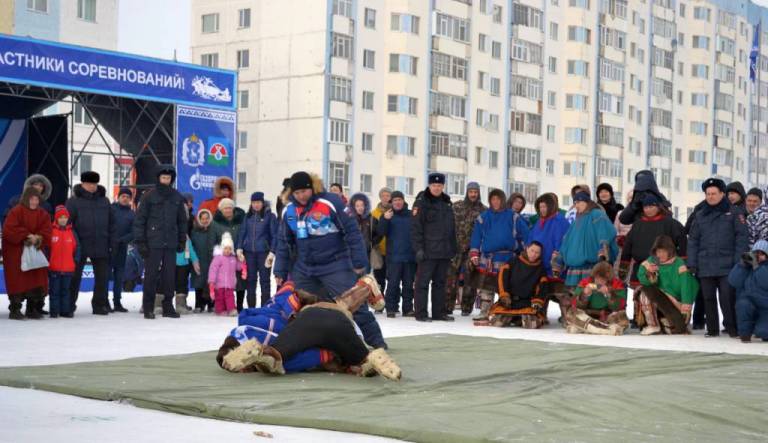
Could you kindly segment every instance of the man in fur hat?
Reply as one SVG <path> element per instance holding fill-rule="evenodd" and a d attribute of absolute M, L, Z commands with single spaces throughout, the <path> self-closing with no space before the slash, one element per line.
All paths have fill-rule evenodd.
<path fill-rule="evenodd" d="M 469 285 L 469 274 L 467 265 L 469 258 L 470 241 L 474 224 L 478 217 L 486 208 L 481 199 L 480 192 L 480 185 L 476 182 L 467 183 L 465 198 L 461 201 L 454 203 L 453 207 L 455 218 L 457 249 L 457 254 L 451 262 L 446 281 L 446 313 L 450 314 L 454 312 L 457 296 L 457 290 L 460 273 L 464 273 L 464 284 L 461 291 L 461 313 L 463 317 L 471 314 L 477 295 L 477 290 Z"/>
<path fill-rule="evenodd" d="M 301 171 L 292 175 L 290 187 L 290 201 L 283 210 L 278 236 L 276 257 L 273 271 L 279 286 L 288 278 L 289 272 L 297 288 L 316 294 L 322 299 L 330 300 L 355 284 L 359 276 L 363 274 L 368 266 L 368 258 L 362 237 L 356 222 L 345 211 L 344 204 L 337 195 L 325 192 L 321 178 Z M 362 331 L 367 344 L 377 348 L 387 347 L 376 319 L 368 308 L 366 303 L 353 313 L 355 321 Z"/>
<path fill-rule="evenodd" d="M 94 275 L 94 290 L 91 302 L 93 315 L 105 315 L 109 314 L 108 301 L 109 262 L 111 251 L 116 248 L 117 236 L 113 210 L 109 201 L 106 196 L 106 189 L 99 184 L 100 175 L 92 170 L 81 173 L 81 184 L 75 186 L 73 190 L 73 196 L 67 200 L 66 207 L 70 214 L 70 220 L 81 246 L 79 259 L 71 282 L 70 291 L 73 308 L 71 312 L 75 311 L 78 297 L 83 269 L 87 259 L 90 259 Z"/>

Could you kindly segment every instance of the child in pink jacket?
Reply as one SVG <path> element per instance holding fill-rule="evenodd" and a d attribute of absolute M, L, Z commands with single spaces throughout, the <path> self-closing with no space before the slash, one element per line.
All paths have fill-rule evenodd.
<path fill-rule="evenodd" d="M 215 312 L 218 315 L 222 315 L 237 316 L 237 311 L 235 305 L 234 291 L 237 284 L 237 272 L 243 270 L 243 263 L 238 261 L 234 253 L 234 246 L 232 238 L 227 232 L 222 236 L 221 245 L 221 255 L 215 255 L 210 265 L 208 276 L 208 281 L 211 295 L 213 295 Z"/>

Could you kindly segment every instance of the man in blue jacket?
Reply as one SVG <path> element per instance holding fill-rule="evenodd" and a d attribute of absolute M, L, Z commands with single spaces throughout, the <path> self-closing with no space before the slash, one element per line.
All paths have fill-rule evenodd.
<path fill-rule="evenodd" d="M 133 224 L 135 216 L 134 212 L 131 206 L 131 202 L 133 195 L 131 189 L 124 187 L 119 190 L 117 201 L 112 204 L 116 234 L 115 247 L 112 252 L 111 261 L 110 265 L 113 283 L 113 305 L 110 309 L 110 312 L 129 312 L 121 305 L 121 297 L 123 280 L 126 264 L 128 244 L 133 241 Z"/>
<path fill-rule="evenodd" d="M 401 294 L 403 302 L 403 317 L 414 317 L 413 301 L 414 293 L 414 282 L 416 270 L 415 254 L 412 247 L 411 238 L 411 228 L 412 216 L 402 192 L 396 191 L 391 194 L 391 206 L 380 218 L 377 228 L 377 234 L 386 238 L 387 261 L 386 309 L 388 318 L 394 318 L 397 312 Z"/>
<path fill-rule="evenodd" d="M 337 195 L 325 191 L 320 177 L 301 171 L 292 174 L 290 186 L 290 201 L 283 210 L 279 229 L 274 274 L 279 287 L 290 275 L 296 288 L 312 293 L 324 300 L 329 301 L 354 285 L 363 274 L 368 265 L 368 258 L 362 237 L 356 222 L 346 214 L 344 204 Z M 387 348 L 378 324 L 365 303 L 352 315 L 363 333 L 366 343 L 377 348 Z"/>
<path fill-rule="evenodd" d="M 265 306 L 271 298 L 270 277 L 271 267 L 276 247 L 278 224 L 277 218 L 272 212 L 269 206 L 265 201 L 263 192 L 254 192 L 251 196 L 251 204 L 244 223 L 239 230 L 235 245 L 238 257 L 241 261 L 245 261 L 248 273 L 247 284 L 247 298 L 248 306 L 252 308 L 256 306 L 256 285 L 260 280 L 261 294 L 261 306 Z"/>
<path fill-rule="evenodd" d="M 705 199 L 701 208 L 696 214 L 689 233 L 687 267 L 699 279 L 705 306 L 707 337 L 719 336 L 718 292 L 720 307 L 723 313 L 725 331 L 732 337 L 737 337 L 734 289 L 728 282 L 728 275 L 734 265 L 740 261 L 742 254 L 748 250 L 748 234 L 744 209 L 731 204 L 726 197 L 726 185 L 720 178 L 709 178 L 702 185 L 702 189 L 705 193 Z"/>
<path fill-rule="evenodd" d="M 737 291 L 736 314 L 738 326 L 738 333 L 742 342 L 749 343 L 753 334 L 765 341 L 768 341 L 768 240 L 758 240 L 752 247 L 751 253 L 744 255 L 739 263 L 734 266 L 729 275 L 729 282 Z"/>

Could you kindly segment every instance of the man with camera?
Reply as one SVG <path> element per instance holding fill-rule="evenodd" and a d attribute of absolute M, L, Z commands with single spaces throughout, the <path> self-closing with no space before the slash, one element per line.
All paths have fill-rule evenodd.
<path fill-rule="evenodd" d="M 758 240 L 749 252 L 742 255 L 741 261 L 734 266 L 728 277 L 729 283 L 737 290 L 736 311 L 738 333 L 742 342 L 749 343 L 753 334 L 765 341 L 768 341 L 768 265 L 768 240 Z"/>

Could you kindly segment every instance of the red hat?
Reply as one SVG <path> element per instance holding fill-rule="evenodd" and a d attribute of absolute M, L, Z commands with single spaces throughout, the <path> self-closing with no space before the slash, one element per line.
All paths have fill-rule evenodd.
<path fill-rule="evenodd" d="M 70 215 L 68 211 L 64 205 L 57 205 L 55 209 L 54 220 L 58 220 L 61 216 L 65 216 L 69 219 Z"/>

